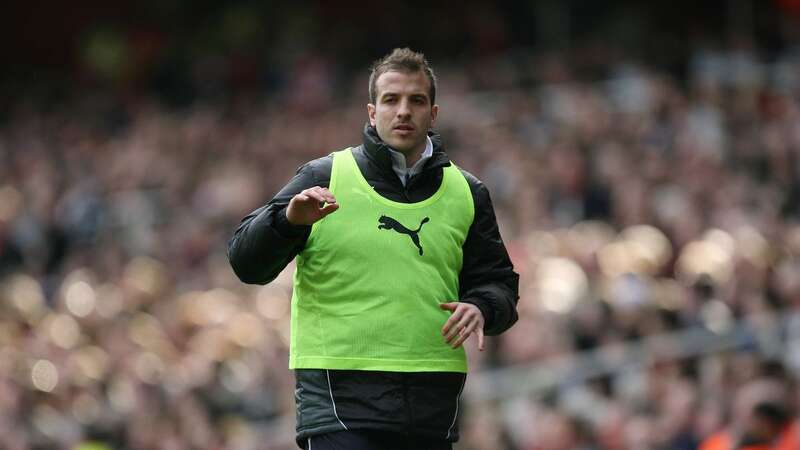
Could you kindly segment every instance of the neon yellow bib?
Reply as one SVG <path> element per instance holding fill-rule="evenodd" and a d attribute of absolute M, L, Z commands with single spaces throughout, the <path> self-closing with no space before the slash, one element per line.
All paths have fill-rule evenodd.
<path fill-rule="evenodd" d="M 458 168 L 452 164 L 444 169 L 442 184 L 436 193 L 422 202 L 407 204 L 392 201 L 378 195 L 362 175 L 350 149 L 334 152 L 330 188 L 340 205 L 339 209 L 314 225 L 304 251 L 298 255 L 292 302 L 290 368 L 319 368 L 413 372 L 436 371 L 467 372 L 464 348 L 453 349 L 447 345 L 440 331 L 450 313 L 439 308 L 439 304 L 458 300 L 460 271 L 462 264 L 462 247 L 474 216 L 474 207 L 468 183 Z"/>

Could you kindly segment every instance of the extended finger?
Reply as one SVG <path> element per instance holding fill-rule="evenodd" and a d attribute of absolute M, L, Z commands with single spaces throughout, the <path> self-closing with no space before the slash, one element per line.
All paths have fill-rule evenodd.
<path fill-rule="evenodd" d="M 446 310 L 448 311 L 455 312 L 458 307 L 459 303 L 457 302 L 450 302 L 446 303 L 443 303 L 439 304 L 440 309 Z"/>
<path fill-rule="evenodd" d="M 446 335 L 452 326 L 454 326 L 461 318 L 464 314 L 464 309 L 456 309 L 453 313 L 448 319 L 444 325 L 441 331 L 442 335 Z"/>
<path fill-rule="evenodd" d="M 452 348 L 457 348 L 470 336 L 477 326 L 477 322 L 470 322 L 466 327 L 461 329 L 459 333 L 458 338 L 451 344 Z"/>
<path fill-rule="evenodd" d="M 310 187 L 309 190 L 318 194 L 322 200 L 320 201 L 331 202 L 335 202 L 335 199 L 331 192 L 327 189 L 319 186 Z"/>
<path fill-rule="evenodd" d="M 445 335 L 445 342 L 449 343 L 450 345 L 453 341 L 459 334 L 463 329 L 463 327 L 453 326 L 449 332 Z"/>
<path fill-rule="evenodd" d="M 462 330 L 474 319 L 468 314 L 464 314 L 458 322 L 452 328 L 447 335 L 446 340 L 448 343 Z"/>
<path fill-rule="evenodd" d="M 299 193 L 298 198 L 301 194 L 304 197 L 303 202 L 320 203 L 324 202 L 324 200 L 320 193 L 309 189 L 310 190 L 303 191 L 300 195 Z"/>
<path fill-rule="evenodd" d="M 312 187 L 314 188 L 309 188 L 307 194 L 312 195 L 312 196 L 320 201 L 325 201 L 325 192 L 323 192 L 321 187 Z"/>
<path fill-rule="evenodd" d="M 323 217 L 335 211 L 339 208 L 339 205 L 334 203 L 327 203 L 320 211 Z"/>
<path fill-rule="evenodd" d="M 478 337 L 478 347 L 480 351 L 484 351 L 484 334 L 483 330 L 481 325 L 481 327 L 479 327 L 477 331 Z"/>
<path fill-rule="evenodd" d="M 325 199 L 326 202 L 331 203 L 336 203 L 336 199 L 334 195 L 331 193 L 329 189 L 325 188 L 319 188 L 319 192 L 322 194 Z"/>

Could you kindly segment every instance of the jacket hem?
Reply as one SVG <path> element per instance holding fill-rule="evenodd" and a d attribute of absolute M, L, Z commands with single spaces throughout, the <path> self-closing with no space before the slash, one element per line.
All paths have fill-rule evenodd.
<path fill-rule="evenodd" d="M 439 430 L 415 428 L 409 429 L 402 424 L 382 423 L 377 423 L 373 421 L 348 421 L 348 425 L 347 430 L 372 430 L 392 433 L 405 434 L 409 434 L 417 437 L 429 439 L 440 439 L 454 443 L 459 440 L 459 434 L 458 429 L 453 430 L 448 436 L 448 430 Z M 334 432 L 345 431 L 338 422 L 297 429 L 296 442 L 301 449 L 308 438 Z"/>

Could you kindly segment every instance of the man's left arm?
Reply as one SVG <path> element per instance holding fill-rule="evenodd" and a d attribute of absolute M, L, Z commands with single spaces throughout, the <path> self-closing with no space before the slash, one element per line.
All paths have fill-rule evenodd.
<path fill-rule="evenodd" d="M 464 172 L 473 195 L 475 215 L 463 247 L 463 264 L 460 276 L 459 302 L 472 303 L 479 308 L 484 318 L 484 335 L 498 335 L 512 326 L 518 319 L 517 311 L 519 276 L 513 269 L 513 265 L 501 237 L 494 210 L 488 190 L 478 179 L 468 173 Z"/>

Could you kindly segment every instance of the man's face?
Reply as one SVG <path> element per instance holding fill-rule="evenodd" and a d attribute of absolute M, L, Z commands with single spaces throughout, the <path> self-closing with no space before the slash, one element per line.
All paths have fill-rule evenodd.
<path fill-rule="evenodd" d="M 427 132 L 434 123 L 438 112 L 438 105 L 432 105 L 429 94 L 430 90 L 430 82 L 422 71 L 410 73 L 395 71 L 389 71 L 380 75 L 375 83 L 376 103 L 367 105 L 370 124 L 375 127 L 380 138 L 389 146 L 407 156 L 421 154 L 425 147 Z"/>

